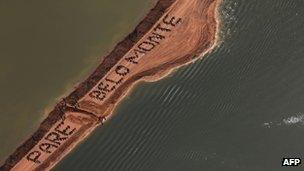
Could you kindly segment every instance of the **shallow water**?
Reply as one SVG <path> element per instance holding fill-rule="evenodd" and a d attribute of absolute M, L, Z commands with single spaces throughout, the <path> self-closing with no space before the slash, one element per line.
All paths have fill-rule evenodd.
<path fill-rule="evenodd" d="M 155 170 L 282 170 L 291 169 L 281 167 L 282 157 L 303 157 L 304 131 L 304 78 L 304 10 L 304 1 L 300 0 L 287 1 L 283 0 L 226 0 L 222 8 L 221 12 L 224 23 L 221 34 L 223 41 L 217 49 L 202 60 L 188 66 L 183 67 L 163 80 L 155 83 L 142 84 L 136 87 L 120 106 L 112 120 L 95 131 L 92 136 L 83 143 L 53 170 L 61 170 Z M 292 168 L 297 171 L 304 168 Z"/>
<path fill-rule="evenodd" d="M 140 20 L 154 4 L 154 0 L 145 1 L 139 0 L 130 0 L 126 1 L 114 0 L 103 0 L 69 1 L 65 0 L 57 1 L 46 1 L 34 0 L 21 2 L 12 0 L 5 0 L 0 2 L 0 19 L 1 23 L 0 32 L 0 103 L 0 162 L 33 132 L 43 118 L 59 98 L 70 92 L 75 84 L 81 81 L 98 65 L 102 55 L 106 54 L 113 46 L 135 27 Z"/>

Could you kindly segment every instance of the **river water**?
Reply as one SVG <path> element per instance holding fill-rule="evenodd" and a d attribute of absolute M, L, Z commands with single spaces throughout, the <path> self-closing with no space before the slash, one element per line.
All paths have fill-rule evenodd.
<path fill-rule="evenodd" d="M 77 83 L 84 80 L 100 62 L 101 56 L 110 51 L 112 47 L 135 27 L 153 5 L 155 1 L 130 0 L 126 1 L 116 0 L 102 0 L 70 1 L 66 0 L 54 1 L 49 1 L 33 0 L 27 1 L 3 0 L 0 4 L 0 78 L 0 162 L 36 129 L 38 125 L 60 97 L 70 92 Z"/>
<path fill-rule="evenodd" d="M 225 0 L 221 10 L 223 23 L 221 31 L 222 42 L 213 52 L 195 63 L 181 68 L 160 82 L 142 84 L 136 87 L 120 106 L 111 121 L 99 128 L 84 142 L 61 162 L 54 170 L 129 170 L 133 171 L 142 170 L 146 171 L 151 170 L 232 170 L 288 170 L 292 168 L 281 168 L 282 157 L 303 157 L 304 151 L 304 88 L 304 57 L 304 0 Z M 1 116 L 0 143 L 2 156 L 11 151 L 19 140 L 28 135 L 41 119 L 41 112 L 49 105 L 53 104 L 55 99 L 64 93 L 94 68 L 99 61 L 98 54 L 103 54 L 124 34 L 130 31 L 139 18 L 138 13 L 145 11 L 141 7 L 149 7 L 148 2 L 132 0 L 124 1 L 109 0 L 103 1 L 68 2 L 64 1 L 47 3 L 38 1 L 23 2 L 8 1 L 0 5 L 1 21 L 3 16 L 13 17 L 1 24 L 1 57 L 5 62 L 0 64 L 1 106 Z M 296 167 L 292 170 L 304 170 Z M 9 37 L 15 35 L 15 40 Z"/>
<path fill-rule="evenodd" d="M 128 170 L 132 171 L 143 170 L 196 170 L 288 170 L 292 169 L 281 167 L 282 157 L 303 157 L 304 147 L 304 86 L 304 0 L 226 0 L 221 10 L 223 21 L 221 36 L 223 41 L 211 54 L 193 64 L 181 68 L 176 72 L 159 82 L 142 84 L 136 87 L 120 106 L 112 120 L 95 131 L 92 136 L 83 143 L 53 170 Z M 295 166 L 294 170 L 304 170 Z"/>

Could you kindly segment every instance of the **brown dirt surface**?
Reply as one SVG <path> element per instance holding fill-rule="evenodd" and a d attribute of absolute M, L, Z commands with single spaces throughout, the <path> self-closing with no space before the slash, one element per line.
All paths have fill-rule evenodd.
<path fill-rule="evenodd" d="M 86 137 L 99 125 L 107 118 L 111 117 L 114 109 L 120 101 L 137 82 L 142 80 L 147 81 L 156 81 L 169 73 L 175 68 L 189 63 L 211 51 L 217 42 L 218 24 L 218 20 L 217 11 L 220 0 L 159 0 L 156 5 L 130 35 L 117 45 L 111 53 L 107 55 L 95 71 L 68 96 L 55 106 L 53 110 L 41 124 L 36 132 L 10 155 L 0 170 L 49 170 L 56 164 L 80 142 Z"/>

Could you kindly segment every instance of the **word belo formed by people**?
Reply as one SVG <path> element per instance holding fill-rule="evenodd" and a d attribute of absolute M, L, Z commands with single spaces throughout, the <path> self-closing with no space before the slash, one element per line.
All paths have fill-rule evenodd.
<path fill-rule="evenodd" d="M 166 39 L 166 33 L 171 32 L 173 28 L 177 26 L 181 23 L 182 19 L 174 16 L 170 17 L 169 15 L 165 15 L 161 22 L 156 25 L 146 39 L 139 43 L 135 48 L 131 50 L 130 54 L 123 58 L 124 62 L 130 63 L 136 66 L 139 62 L 140 57 L 141 58 L 160 44 L 164 40 Z M 118 86 L 130 72 L 130 68 L 129 68 L 124 65 L 120 64 L 114 68 L 114 75 L 110 78 L 109 76 L 101 80 L 101 81 L 97 86 L 93 88 L 89 95 L 92 99 L 96 99 L 99 102 L 103 102 L 109 93 L 115 90 Z"/>
<path fill-rule="evenodd" d="M 65 118 L 63 117 L 59 124 L 55 127 L 55 129 L 47 134 L 46 135 L 40 142 L 38 145 L 38 149 L 36 148 L 28 154 L 26 157 L 27 160 L 35 163 L 38 164 L 42 163 L 41 159 L 39 158 L 43 155 L 47 155 L 49 156 L 73 134 L 76 130 L 76 128 L 73 128 L 65 122 Z"/>

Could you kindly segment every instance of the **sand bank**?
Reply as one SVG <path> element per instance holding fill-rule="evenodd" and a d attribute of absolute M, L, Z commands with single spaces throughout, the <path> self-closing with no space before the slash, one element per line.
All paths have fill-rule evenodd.
<path fill-rule="evenodd" d="M 0 170 L 43 170 L 52 168 L 59 161 L 98 126 L 107 118 L 111 117 L 115 107 L 119 102 L 136 83 L 143 80 L 148 81 L 155 81 L 163 77 L 175 68 L 192 62 L 212 50 L 217 41 L 218 23 L 219 23 L 217 11 L 220 0 L 160 0 L 139 25 L 135 28 L 133 32 L 117 45 L 111 53 L 105 57 L 96 70 L 67 97 L 57 104 L 47 117 L 41 124 L 37 131 L 14 152 L 6 161 Z"/>

